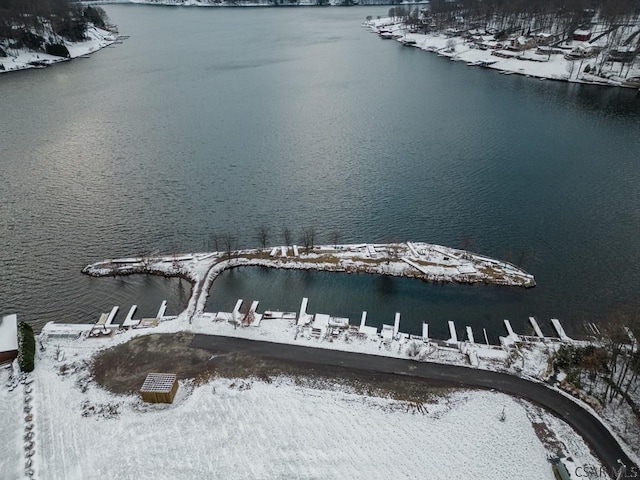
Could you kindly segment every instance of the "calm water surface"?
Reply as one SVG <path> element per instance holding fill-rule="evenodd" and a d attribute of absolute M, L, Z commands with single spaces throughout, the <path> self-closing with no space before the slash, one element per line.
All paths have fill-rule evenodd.
<path fill-rule="evenodd" d="M 146 278 L 90 279 L 78 273 L 85 264 L 101 259 L 159 250 L 164 252 L 206 250 L 211 232 L 234 232 L 243 246 L 255 246 L 255 227 L 263 223 L 295 230 L 314 225 L 322 242 L 338 229 L 344 242 L 381 241 L 392 237 L 460 246 L 470 237 L 473 250 L 519 263 L 536 276 L 538 288 L 527 290 L 431 285 L 407 280 L 357 276 L 273 272 L 251 269 L 225 273 L 213 286 L 212 308 L 232 306 L 238 297 L 258 299 L 267 307 L 288 309 L 299 304 L 302 293 L 311 297 L 310 309 L 359 317 L 359 310 L 369 310 L 373 323 L 389 323 L 395 310 L 414 323 L 451 320 L 500 330 L 503 317 L 523 326 L 527 316 L 559 317 L 571 332 L 580 332 L 583 320 L 600 321 L 621 305 L 637 304 L 640 281 L 640 101 L 635 92 L 573 85 L 496 74 L 378 39 L 358 26 L 366 15 L 383 15 L 387 8 L 201 9 L 116 5 L 104 7 L 122 34 L 132 36 L 121 45 L 50 69 L 1 75 L 2 112 L 0 116 L 0 259 L 0 313 L 15 312 L 38 327 L 50 320 L 82 322 L 115 305 L 143 304 L 152 314 L 166 298 L 173 313 L 184 307 L 190 286 L 184 281 Z"/>

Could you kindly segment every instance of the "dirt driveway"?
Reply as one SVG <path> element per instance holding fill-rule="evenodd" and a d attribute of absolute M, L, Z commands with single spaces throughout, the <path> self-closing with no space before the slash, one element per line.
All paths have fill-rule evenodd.
<path fill-rule="evenodd" d="M 342 368 L 268 359 L 256 356 L 230 352 L 213 353 L 207 350 L 190 347 L 194 335 L 187 333 L 143 335 L 97 354 L 92 365 L 92 376 L 103 387 L 115 393 L 136 393 L 149 372 L 177 373 L 178 379 L 194 379 L 198 383 L 215 377 L 230 378 L 252 378 L 269 382 L 276 376 L 290 376 L 299 384 L 321 388 L 347 387 L 355 392 L 418 403 L 426 403 L 455 389 L 448 384 L 441 382 L 406 379 L 393 375 Z"/>

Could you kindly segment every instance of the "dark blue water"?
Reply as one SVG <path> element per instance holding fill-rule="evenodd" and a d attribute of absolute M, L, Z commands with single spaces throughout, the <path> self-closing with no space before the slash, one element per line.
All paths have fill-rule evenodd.
<path fill-rule="evenodd" d="M 157 285 L 134 279 L 135 288 L 116 290 L 109 281 L 88 279 L 78 272 L 86 263 L 115 256 L 140 254 L 157 249 L 163 252 L 205 250 L 212 232 L 237 234 L 240 246 L 256 246 L 255 228 L 265 222 L 276 232 L 286 225 L 298 235 L 302 228 L 315 225 L 320 241 L 329 241 L 329 232 L 339 230 L 343 242 L 381 241 L 391 237 L 460 246 L 518 263 L 535 275 L 539 286 L 532 290 L 428 286 L 392 281 L 394 294 L 384 299 L 389 310 L 499 326 L 503 318 L 559 317 L 571 332 L 580 330 L 583 320 L 601 321 L 621 306 L 637 303 L 640 280 L 640 164 L 640 101 L 635 92 L 541 81 L 469 67 L 377 38 L 358 26 L 366 15 L 385 14 L 386 8 L 320 9 L 199 9 L 114 5 L 105 7 L 122 34 L 132 36 L 123 45 L 51 69 L 0 75 L 3 108 L 0 118 L 1 172 L 0 235 L 0 313 L 16 312 L 37 326 L 48 320 L 85 321 L 88 315 L 157 294 Z M 362 310 L 382 302 L 377 278 L 356 282 L 337 276 L 338 291 L 362 290 Z M 245 287 L 254 291 L 252 297 L 268 304 L 271 284 L 248 272 Z M 185 299 L 170 282 L 160 295 L 179 311 Z M 237 291 L 224 289 L 223 303 L 238 299 Z M 309 297 L 320 298 L 323 287 Z"/>
<path fill-rule="evenodd" d="M 476 341 L 484 341 L 482 328 L 486 329 L 490 343 L 498 343 L 498 336 L 505 334 L 503 318 L 494 314 L 495 305 L 500 305 L 502 311 L 517 311 L 526 297 L 526 292 L 520 289 L 505 289 L 497 286 L 433 284 L 414 279 L 362 274 L 340 274 L 329 272 L 276 270 L 256 267 L 244 267 L 224 272 L 214 283 L 205 310 L 213 312 L 222 311 L 231 312 L 238 298 L 245 300 L 245 306 L 254 300 L 260 301 L 258 310 L 299 311 L 302 298 L 309 298 L 307 313 L 322 313 L 349 318 L 352 324 L 359 325 L 362 312 L 367 311 L 366 324 L 381 328 L 383 324 L 393 325 L 396 311 L 401 313 L 400 330 L 405 333 L 422 335 L 422 322 L 428 323 L 431 338 L 449 339 L 448 320 L 454 320 L 460 338 L 467 338 L 463 328 L 468 325 L 473 327 Z M 504 316 L 513 319 L 512 326 L 523 333 L 533 333 L 527 318 Z M 554 335 L 550 322 L 540 321 L 544 334 Z"/>

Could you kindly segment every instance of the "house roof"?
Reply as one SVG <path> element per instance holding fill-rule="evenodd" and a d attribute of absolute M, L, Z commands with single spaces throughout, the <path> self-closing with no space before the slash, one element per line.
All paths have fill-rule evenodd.
<path fill-rule="evenodd" d="M 4 352 L 18 350 L 17 321 L 17 315 L 13 314 L 0 318 L 0 352 Z"/>

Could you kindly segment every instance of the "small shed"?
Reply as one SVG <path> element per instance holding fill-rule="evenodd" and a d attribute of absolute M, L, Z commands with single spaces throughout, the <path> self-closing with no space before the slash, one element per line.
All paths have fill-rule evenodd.
<path fill-rule="evenodd" d="M 17 357 L 18 353 L 17 315 L 11 314 L 0 318 L 0 364 L 11 362 Z"/>
<path fill-rule="evenodd" d="M 141 396 L 145 402 L 154 403 L 173 403 L 174 398 L 178 389 L 177 374 L 163 373 L 149 373 L 146 378 L 140 390 Z"/>

